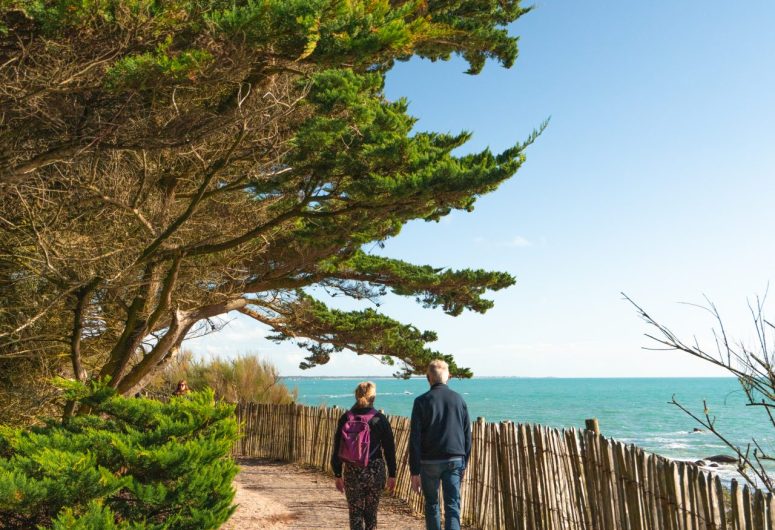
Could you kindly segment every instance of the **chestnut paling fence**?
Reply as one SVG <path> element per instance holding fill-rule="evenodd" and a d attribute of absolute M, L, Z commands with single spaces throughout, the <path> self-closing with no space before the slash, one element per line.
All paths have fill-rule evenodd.
<path fill-rule="evenodd" d="M 733 481 L 730 489 L 725 489 L 718 477 L 687 463 L 676 462 L 588 431 L 553 429 L 538 425 L 516 424 L 511 422 L 487 423 L 480 419 L 473 423 L 473 448 L 462 486 L 464 523 L 483 529 L 559 530 L 775 530 L 775 499 L 772 495 Z M 295 405 L 279 405 L 243 403 L 236 408 L 243 435 L 235 448 L 235 455 L 277 459 L 311 466 L 329 473 L 334 431 L 343 409 Z M 390 421 L 395 435 L 398 466 L 396 496 L 407 501 L 414 511 L 422 512 L 422 497 L 411 491 L 408 463 L 409 418 L 390 416 Z"/>

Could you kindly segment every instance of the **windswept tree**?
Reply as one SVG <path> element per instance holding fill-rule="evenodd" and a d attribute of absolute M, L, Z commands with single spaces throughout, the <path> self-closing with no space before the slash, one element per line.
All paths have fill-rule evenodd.
<path fill-rule="evenodd" d="M 30 396 L 13 392 L 53 374 L 106 380 L 122 394 L 133 393 L 173 357 L 186 337 L 208 331 L 217 317 L 236 310 L 274 329 L 276 338 L 294 340 L 309 351 L 304 368 L 326 363 L 333 352 L 348 349 L 399 365 L 402 376 L 422 372 L 431 358 L 445 357 L 455 376 L 468 377 L 472 372 L 427 345 L 437 336 L 369 309 L 347 312 L 331 308 L 312 296 L 316 286 L 357 299 L 372 299 L 390 291 L 456 316 L 466 309 L 484 313 L 493 303 L 482 296 L 515 283 L 508 273 L 422 266 L 364 253 L 363 245 L 391 238 L 411 219 L 437 220 L 455 210 L 471 210 L 477 197 L 492 191 L 519 169 L 532 136 L 497 155 L 488 150 L 463 156 L 451 154 L 468 140 L 469 134 L 413 133 L 406 100 L 388 101 L 383 92 L 384 77 L 395 61 L 417 56 L 437 61 L 461 55 L 476 75 L 490 58 L 509 68 L 517 57 L 517 42 L 504 27 L 527 11 L 515 0 L 195 0 L 160 2 L 149 0 L 7 0 L 0 3 L 0 369 L 4 395 L 30 405 Z"/>

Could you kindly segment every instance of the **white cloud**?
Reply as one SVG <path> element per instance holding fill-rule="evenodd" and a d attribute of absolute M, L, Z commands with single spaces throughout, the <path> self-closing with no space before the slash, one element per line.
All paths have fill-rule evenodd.
<path fill-rule="evenodd" d="M 219 331 L 184 341 L 183 347 L 196 353 L 212 356 L 232 357 L 242 352 L 264 351 L 271 343 L 265 339 L 270 332 L 266 327 L 246 317 L 233 313 L 223 319 L 225 325 Z"/>
<path fill-rule="evenodd" d="M 526 238 L 522 236 L 517 235 L 509 242 L 505 244 L 505 246 L 516 247 L 527 247 L 533 244 Z"/>

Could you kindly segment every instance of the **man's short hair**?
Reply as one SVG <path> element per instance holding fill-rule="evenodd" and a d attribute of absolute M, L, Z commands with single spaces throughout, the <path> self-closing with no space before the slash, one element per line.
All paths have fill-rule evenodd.
<path fill-rule="evenodd" d="M 444 360 L 436 359 L 429 363 L 427 370 L 427 376 L 431 384 L 442 383 L 447 383 L 449 376 L 449 366 Z"/>

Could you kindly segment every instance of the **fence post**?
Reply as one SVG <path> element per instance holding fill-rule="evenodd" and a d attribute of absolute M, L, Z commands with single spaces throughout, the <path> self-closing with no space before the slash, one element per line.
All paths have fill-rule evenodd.
<path fill-rule="evenodd" d="M 588 430 L 594 432 L 594 434 L 599 435 L 600 431 L 599 422 L 597 418 L 590 418 L 592 419 L 587 419 L 585 420 L 585 424 L 586 430 Z"/>

